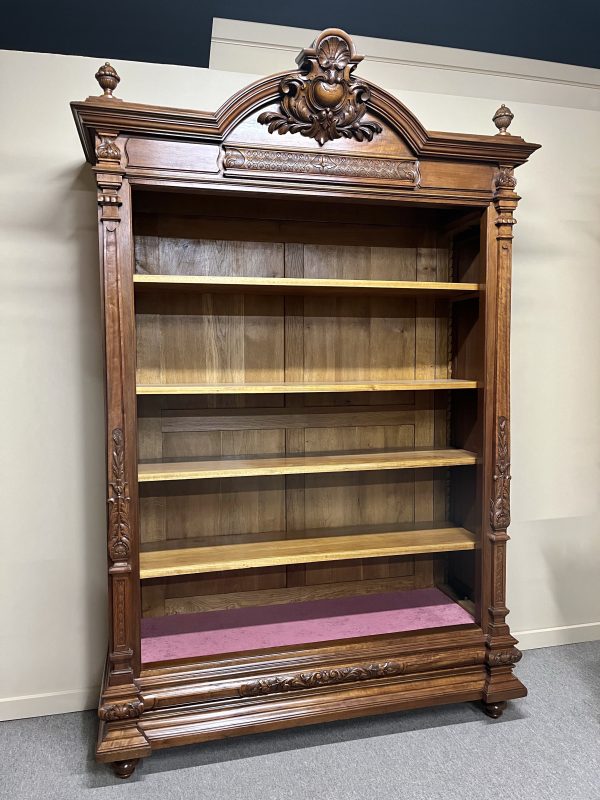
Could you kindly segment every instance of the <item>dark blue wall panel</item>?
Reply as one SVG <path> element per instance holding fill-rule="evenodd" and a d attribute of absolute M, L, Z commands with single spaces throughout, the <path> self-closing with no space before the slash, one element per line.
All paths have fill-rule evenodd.
<path fill-rule="evenodd" d="M 219 17 L 319 29 L 330 26 L 341 27 L 356 34 L 519 56 L 600 68 L 600 4 L 599 0 L 573 0 L 569 3 L 557 0 L 526 0 L 501 3 L 470 0 L 381 0 L 340 3 L 305 3 L 286 0 L 258 0 L 252 3 L 240 0 L 104 0 L 100 3 L 89 0 L 14 0 L 5 5 L 0 33 L 0 48 L 199 66 L 208 66 L 212 17 Z"/>

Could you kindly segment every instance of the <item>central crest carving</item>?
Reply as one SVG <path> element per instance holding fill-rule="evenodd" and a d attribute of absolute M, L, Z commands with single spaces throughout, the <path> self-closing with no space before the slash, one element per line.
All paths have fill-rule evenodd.
<path fill-rule="evenodd" d="M 342 30 L 329 29 L 320 34 L 311 47 L 302 51 L 296 60 L 301 74 L 293 74 L 283 77 L 280 83 L 281 99 L 280 112 L 264 112 L 258 116 L 258 123 L 268 125 L 269 132 L 296 133 L 315 140 L 322 146 L 326 142 L 344 137 L 371 141 L 375 135 L 381 133 L 382 127 L 376 122 L 363 120 L 370 94 L 369 88 L 350 75 L 363 58 L 356 54 L 351 39 Z"/>

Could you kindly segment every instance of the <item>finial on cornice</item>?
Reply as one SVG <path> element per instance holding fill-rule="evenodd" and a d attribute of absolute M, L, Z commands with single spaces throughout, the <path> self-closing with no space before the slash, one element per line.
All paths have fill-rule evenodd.
<path fill-rule="evenodd" d="M 95 77 L 103 91 L 103 95 L 100 96 L 104 99 L 118 99 L 113 96 L 113 92 L 120 81 L 119 75 L 109 62 L 107 62 L 100 67 L 95 75 Z"/>
<path fill-rule="evenodd" d="M 503 103 L 495 113 L 492 119 L 499 131 L 497 135 L 510 135 L 507 130 L 511 123 L 514 117 L 514 115 L 508 107 Z"/>

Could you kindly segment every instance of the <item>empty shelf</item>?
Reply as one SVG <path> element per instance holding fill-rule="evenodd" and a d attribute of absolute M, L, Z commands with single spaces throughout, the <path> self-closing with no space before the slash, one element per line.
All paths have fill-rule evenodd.
<path fill-rule="evenodd" d="M 371 452 L 344 454 L 267 457 L 245 457 L 217 458 L 209 460 L 143 463 L 138 465 L 138 478 L 139 482 L 205 479 L 235 477 L 328 473 L 440 467 L 476 464 L 477 460 L 476 454 L 465 450 L 449 448 L 443 449 L 385 452 Z"/>
<path fill-rule="evenodd" d="M 460 527 L 345 535 L 305 536 L 301 538 L 282 538 L 286 534 L 272 534 L 272 540 L 247 541 L 237 544 L 194 546 L 147 551 L 140 554 L 140 578 L 145 579 L 170 576 L 283 565 L 390 556 L 394 556 L 475 549 L 476 539 L 474 534 Z"/>
<path fill-rule="evenodd" d="M 395 391 L 457 390 L 480 388 L 481 383 L 474 380 L 452 379 L 431 379 L 429 380 L 370 381 L 306 382 L 235 383 L 193 384 L 137 384 L 136 391 L 138 395 L 198 395 L 217 394 L 221 395 L 252 394 L 317 393 Z"/>
<path fill-rule="evenodd" d="M 450 299 L 471 295 L 484 288 L 478 283 L 439 282 L 429 281 L 398 281 L 294 278 L 209 276 L 201 275 L 168 275 L 134 274 L 134 283 L 138 290 L 194 288 L 206 292 L 263 293 L 286 294 L 325 294 L 352 295 L 379 294 L 394 295 L 421 294 L 429 296 L 444 296 Z"/>

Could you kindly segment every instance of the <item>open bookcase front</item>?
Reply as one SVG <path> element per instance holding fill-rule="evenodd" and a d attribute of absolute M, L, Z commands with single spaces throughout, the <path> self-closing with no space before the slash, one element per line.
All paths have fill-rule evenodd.
<path fill-rule="evenodd" d="M 527 691 L 512 671 L 520 656 L 506 620 L 506 551 L 510 519 L 509 346 L 513 215 L 519 200 L 514 172 L 539 147 L 507 132 L 514 115 L 503 104 L 493 116 L 494 136 L 428 131 L 398 99 L 354 72 L 361 59 L 345 32 L 327 28 L 297 59 L 298 69 L 265 78 L 241 90 L 214 113 L 137 104 L 114 97 L 120 78 L 109 63 L 97 70 L 102 95 L 71 104 L 81 141 L 96 178 L 106 355 L 109 646 L 100 700 L 97 756 L 126 778 L 153 749 L 254 732 L 445 703 L 479 700 L 492 718 Z"/>
<path fill-rule="evenodd" d="M 481 530 L 481 477 L 485 270 L 480 244 L 483 211 L 458 207 L 437 209 L 282 198 L 254 199 L 141 191 L 133 194 L 140 531 L 141 659 L 143 666 L 350 640 L 479 623 L 477 595 Z"/>

